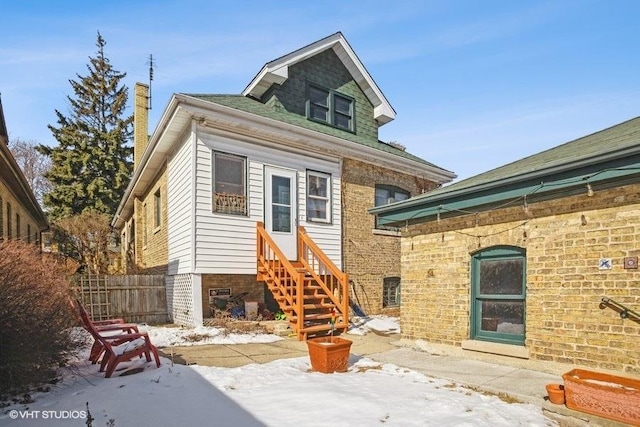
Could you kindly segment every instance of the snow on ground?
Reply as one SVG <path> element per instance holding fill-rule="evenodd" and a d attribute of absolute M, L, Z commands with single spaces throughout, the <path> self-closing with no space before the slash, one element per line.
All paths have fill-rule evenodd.
<path fill-rule="evenodd" d="M 142 359 L 128 364 L 132 368 L 143 368 L 142 372 L 105 379 L 96 366 L 85 361 L 86 354 L 63 371 L 63 381 L 52 387 L 50 392 L 34 394 L 35 403 L 17 404 L 0 410 L 0 426 L 87 426 L 87 403 L 94 426 L 196 426 L 200 425 L 231 426 L 369 426 L 383 424 L 393 426 L 544 426 L 555 425 L 543 416 L 541 408 L 528 404 L 509 404 L 494 396 L 489 396 L 391 364 L 383 364 L 355 355 L 351 356 L 349 369 L 347 373 L 324 374 L 310 371 L 309 357 L 277 360 L 267 364 L 252 364 L 237 368 L 172 365 L 170 360 L 163 358 L 160 369 Z M 155 343 L 159 345 L 209 344 L 204 340 L 195 342 L 188 338 L 189 333 L 210 334 L 214 343 L 267 342 L 262 335 L 224 336 L 213 328 L 182 329 L 145 326 Z M 370 327 L 378 332 L 397 328 L 397 322 L 389 318 L 368 318 L 354 331 L 361 334 Z"/>
<path fill-rule="evenodd" d="M 220 328 L 202 326 L 194 328 L 174 327 L 156 327 L 145 325 L 141 325 L 140 330 L 148 333 L 151 340 L 157 347 L 182 346 L 187 346 L 211 344 L 237 344 L 260 343 L 267 343 L 281 340 L 284 338 L 271 334 L 240 334 L 232 333 L 226 334 Z"/>

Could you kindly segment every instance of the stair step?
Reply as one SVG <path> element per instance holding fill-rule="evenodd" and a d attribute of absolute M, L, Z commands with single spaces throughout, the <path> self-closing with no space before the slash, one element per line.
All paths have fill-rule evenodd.
<path fill-rule="evenodd" d="M 327 324 L 318 324 L 313 326 L 303 327 L 301 331 L 301 332 L 306 333 L 319 332 L 332 330 L 331 325 Z M 348 327 L 347 325 L 341 324 L 340 325 L 336 324 L 334 329 L 344 329 Z"/>
<path fill-rule="evenodd" d="M 304 317 L 305 321 L 322 320 L 326 320 L 331 318 L 333 314 L 329 313 L 306 313 Z M 288 319 L 294 322 L 298 319 L 296 315 L 293 315 Z"/>
<path fill-rule="evenodd" d="M 305 310 L 312 309 L 328 309 L 335 308 L 335 305 L 332 303 L 327 303 L 315 304 L 311 303 L 307 304 L 306 303 L 302 305 Z"/>

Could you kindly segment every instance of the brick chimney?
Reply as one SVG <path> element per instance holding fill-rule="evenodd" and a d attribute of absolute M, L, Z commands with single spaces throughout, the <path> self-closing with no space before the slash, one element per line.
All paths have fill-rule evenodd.
<path fill-rule="evenodd" d="M 144 151 L 147 146 L 149 138 L 148 131 L 148 113 L 149 86 L 142 83 L 136 83 L 134 90 L 134 171 L 139 165 Z"/>

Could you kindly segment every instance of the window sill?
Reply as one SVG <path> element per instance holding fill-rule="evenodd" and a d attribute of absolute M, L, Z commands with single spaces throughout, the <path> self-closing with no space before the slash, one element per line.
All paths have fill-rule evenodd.
<path fill-rule="evenodd" d="M 158 226 L 160 227 L 156 227 L 153 231 L 153 234 L 157 234 L 161 229 L 161 226 Z"/>
<path fill-rule="evenodd" d="M 307 222 L 310 223 L 311 223 L 319 225 L 332 225 L 332 222 L 330 221 L 325 220 L 321 219 L 314 219 L 316 218 L 309 219 L 308 217 Z"/>
<path fill-rule="evenodd" d="M 529 351 L 526 347 L 518 345 L 513 345 L 477 340 L 464 340 L 461 345 L 461 349 L 465 350 L 481 352 L 500 355 L 525 359 L 530 359 Z"/>
<path fill-rule="evenodd" d="M 377 229 L 373 229 L 372 231 L 374 235 L 380 235 L 397 237 L 401 237 L 401 232 L 399 231 L 387 230 Z"/>

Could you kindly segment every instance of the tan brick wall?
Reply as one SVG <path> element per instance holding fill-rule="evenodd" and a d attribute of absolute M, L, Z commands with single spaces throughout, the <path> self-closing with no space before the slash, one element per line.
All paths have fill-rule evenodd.
<path fill-rule="evenodd" d="M 148 115 L 149 93 L 149 89 L 148 85 L 140 83 L 136 83 L 134 90 L 134 168 L 138 167 L 142 158 L 142 155 L 147 146 L 149 137 L 148 132 Z"/>
<path fill-rule="evenodd" d="M 265 290 L 263 282 L 257 282 L 256 275 L 212 274 L 204 274 L 202 277 L 202 297 L 203 317 L 207 318 L 211 317 L 211 311 L 209 307 L 209 290 L 217 288 L 231 288 L 232 295 L 237 295 L 244 292 L 249 292 L 244 301 L 252 301 L 264 304 Z"/>
<path fill-rule="evenodd" d="M 400 265 L 400 237 L 374 233 L 376 219 L 367 211 L 375 205 L 375 184 L 392 185 L 407 190 L 413 195 L 420 194 L 423 189 L 427 190 L 436 187 L 433 182 L 351 159 L 343 159 L 342 173 L 343 251 L 343 262 L 345 271 L 354 282 L 356 287 L 356 301 L 367 314 L 378 314 L 399 315 L 399 308 L 382 309 L 383 277 L 401 276 Z M 351 297 L 355 297 L 352 290 Z"/>
<path fill-rule="evenodd" d="M 136 237 L 135 241 L 136 249 L 136 267 L 140 273 L 158 274 L 166 272 L 168 261 L 168 226 L 167 203 L 167 189 L 166 168 L 163 168 L 152 184 L 148 187 L 149 191 L 141 197 L 135 200 L 134 217 L 136 221 Z M 158 190 L 160 191 L 161 213 L 160 227 L 156 227 L 154 223 L 154 203 L 155 195 Z M 146 234 L 146 245 L 145 242 L 145 232 Z"/>
<path fill-rule="evenodd" d="M 11 239 L 21 239 L 26 242 L 30 240 L 34 245 L 39 238 L 39 229 L 35 220 L 14 196 L 4 182 L 0 182 L 0 197 L 2 201 L 0 208 L 3 212 L 0 216 L 2 220 L 0 239 L 8 237 L 9 233 L 8 225 L 9 221 L 7 210 L 7 204 L 11 205 L 11 216 L 10 220 L 11 228 Z M 17 228 L 16 214 L 20 217 L 20 229 Z M 30 228 L 30 236 L 27 235 Z"/>
<path fill-rule="evenodd" d="M 623 257 L 640 256 L 640 184 L 598 192 L 594 196 L 580 195 L 558 200 L 529 204 L 529 214 L 520 206 L 481 214 L 424 223 L 409 227 L 402 242 L 402 258 L 403 268 L 401 328 L 405 338 L 458 346 L 469 337 L 470 321 L 470 260 L 472 252 L 497 245 L 511 245 L 526 248 L 527 269 L 525 345 L 532 361 L 547 361 L 640 375 L 640 325 L 628 319 L 624 321 L 614 310 L 598 308 L 601 298 L 606 295 L 636 311 L 640 311 L 640 269 L 623 269 Z M 600 258 L 612 258 L 613 270 L 599 270 L 598 264 Z"/>

